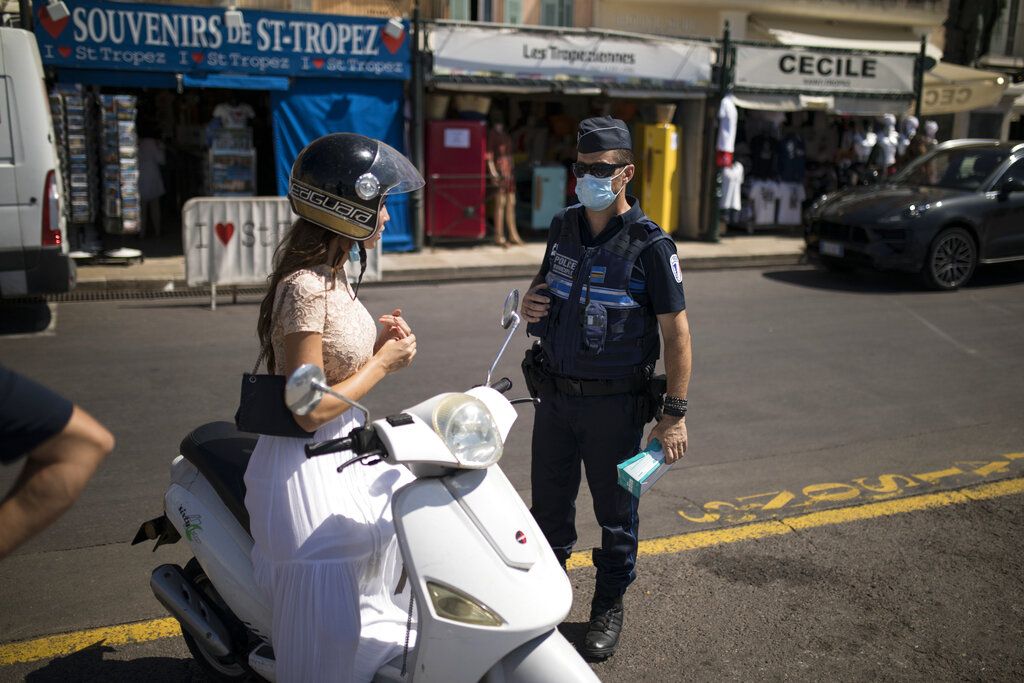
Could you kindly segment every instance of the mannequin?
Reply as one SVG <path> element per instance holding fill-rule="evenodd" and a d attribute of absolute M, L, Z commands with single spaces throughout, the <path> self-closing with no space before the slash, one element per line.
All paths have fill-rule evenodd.
<path fill-rule="evenodd" d="M 492 183 L 495 187 L 495 198 L 493 220 L 495 231 L 494 243 L 505 248 L 510 241 L 514 246 L 524 244 L 517 230 L 515 211 L 516 207 L 515 182 L 513 173 L 512 140 L 506 129 L 503 115 L 496 113 L 492 118 L 492 126 L 488 135 L 487 166 Z M 506 225 L 508 232 L 507 241 L 505 235 Z"/>
<path fill-rule="evenodd" d="M 897 152 L 898 157 L 902 157 L 906 152 L 911 142 L 919 127 L 919 120 L 913 116 L 908 116 L 903 119 Z"/>
<path fill-rule="evenodd" d="M 896 120 L 895 116 L 891 114 L 885 114 L 882 119 L 880 131 L 877 136 L 876 143 L 870 154 L 869 164 L 879 170 L 882 175 L 890 175 L 895 169 L 896 157 L 899 144 L 899 136 L 895 128 Z"/>

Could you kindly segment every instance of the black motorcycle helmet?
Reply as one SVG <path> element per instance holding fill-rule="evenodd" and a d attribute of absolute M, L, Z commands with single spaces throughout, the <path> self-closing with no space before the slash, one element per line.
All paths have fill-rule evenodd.
<path fill-rule="evenodd" d="M 354 133 L 335 133 L 323 136 L 313 141 L 300 152 L 291 168 L 289 198 L 293 211 L 306 220 L 326 229 L 361 242 L 372 238 L 377 232 L 378 218 L 386 196 L 414 191 L 424 185 L 425 181 L 408 159 L 386 143 Z"/>

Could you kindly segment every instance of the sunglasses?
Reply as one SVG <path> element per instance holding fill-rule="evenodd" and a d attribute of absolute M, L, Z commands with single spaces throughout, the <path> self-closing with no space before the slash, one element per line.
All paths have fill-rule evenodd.
<path fill-rule="evenodd" d="M 611 164 L 599 162 L 591 164 L 576 162 L 572 166 L 572 171 L 576 178 L 581 178 L 585 175 L 590 175 L 596 178 L 608 178 L 613 176 L 617 170 L 630 164 Z"/>

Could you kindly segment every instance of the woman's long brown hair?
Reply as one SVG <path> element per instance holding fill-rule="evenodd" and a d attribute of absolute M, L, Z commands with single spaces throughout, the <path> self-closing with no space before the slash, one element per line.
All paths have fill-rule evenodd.
<path fill-rule="evenodd" d="M 257 333 L 262 349 L 266 350 L 267 369 L 269 373 L 274 373 L 276 366 L 275 355 L 271 341 L 274 310 L 277 287 L 283 278 L 301 269 L 327 264 L 332 267 L 332 277 L 331 288 L 336 287 L 337 276 L 343 260 L 352 244 L 350 239 L 299 218 L 292 226 L 286 236 L 276 250 L 274 257 L 274 270 L 268 278 L 268 290 L 261 304 L 257 326 Z M 328 256 L 331 244 L 334 239 L 339 239 L 341 243 L 332 262 L 328 263 Z"/>

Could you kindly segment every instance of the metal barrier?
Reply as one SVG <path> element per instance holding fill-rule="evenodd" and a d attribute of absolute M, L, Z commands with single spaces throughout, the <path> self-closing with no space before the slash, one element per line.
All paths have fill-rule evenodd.
<path fill-rule="evenodd" d="M 209 284 L 211 289 L 211 310 L 216 310 L 217 286 L 240 286 L 265 285 L 272 270 L 274 252 L 297 216 L 293 212 L 286 197 L 202 197 L 189 200 L 183 207 L 182 224 L 186 279 L 188 286 L 193 287 Z M 368 250 L 367 268 L 364 277 L 364 281 L 379 281 L 382 274 L 379 249 Z M 359 270 L 349 267 L 349 279 L 354 279 Z"/>

